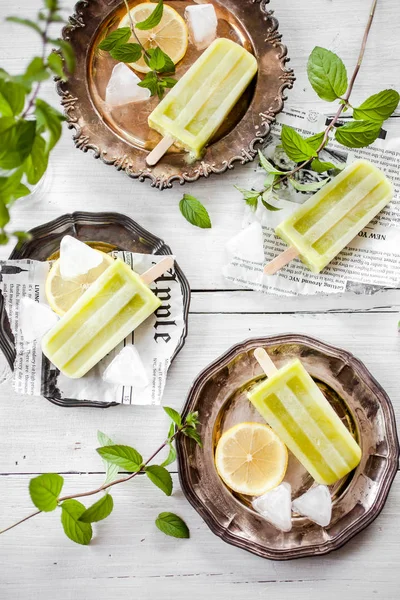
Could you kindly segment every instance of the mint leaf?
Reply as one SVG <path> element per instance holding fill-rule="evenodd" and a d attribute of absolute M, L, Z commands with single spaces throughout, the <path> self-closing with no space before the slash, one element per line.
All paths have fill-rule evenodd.
<path fill-rule="evenodd" d="M 398 92 L 392 89 L 388 89 L 371 96 L 360 105 L 360 107 L 353 109 L 353 117 L 357 120 L 376 121 L 380 123 L 384 121 L 390 117 L 396 109 L 400 100 L 400 96 Z"/>
<path fill-rule="evenodd" d="M 58 37 L 57 39 L 50 39 L 49 42 L 51 42 L 60 48 L 61 53 L 63 57 L 67 68 L 70 73 L 73 73 L 75 69 L 76 63 L 75 57 L 75 53 L 71 44 L 67 41 Z"/>
<path fill-rule="evenodd" d="M 110 494 L 105 494 L 101 499 L 96 502 L 90 507 L 84 511 L 78 519 L 81 522 L 86 523 L 90 523 L 97 522 L 103 520 L 108 517 L 111 513 L 114 505 L 113 500 Z"/>
<path fill-rule="evenodd" d="M 380 133 L 382 124 L 381 122 L 365 121 L 351 121 L 345 125 L 336 129 L 335 134 L 336 140 L 343 145 L 350 148 L 359 148 L 368 146 L 374 142 L 378 137 Z"/>
<path fill-rule="evenodd" d="M 268 210 L 272 212 L 278 211 L 282 209 L 271 204 L 268 201 L 271 195 L 272 189 L 269 189 L 264 192 L 262 196 L 261 201 L 264 207 Z"/>
<path fill-rule="evenodd" d="M 169 472 L 162 466 L 152 465 L 144 469 L 148 478 L 168 496 L 172 495 L 173 484 L 171 476 Z"/>
<path fill-rule="evenodd" d="M 142 50 L 140 45 L 136 43 L 127 43 L 125 44 L 118 45 L 111 50 L 110 51 L 110 55 L 116 60 L 126 63 L 132 63 L 137 61 L 142 55 Z"/>
<path fill-rule="evenodd" d="M 176 451 L 172 443 L 169 443 L 169 453 L 166 459 L 165 459 L 161 465 L 163 467 L 169 466 L 171 464 L 176 461 Z"/>
<path fill-rule="evenodd" d="M 312 182 L 307 184 L 303 184 L 292 178 L 289 178 L 289 181 L 294 188 L 299 191 L 306 192 L 316 191 L 320 189 L 326 185 L 330 180 L 329 178 L 320 181 Z"/>
<path fill-rule="evenodd" d="M 93 532 L 90 523 L 81 522 L 79 518 L 85 513 L 86 509 L 84 505 L 75 499 L 67 499 L 61 505 L 62 512 L 61 515 L 61 520 L 64 531 L 68 538 L 77 543 L 83 545 L 88 545 L 92 537 Z"/>
<path fill-rule="evenodd" d="M 164 77 L 163 76 L 162 81 L 165 85 L 166 88 L 172 88 L 176 85 L 177 81 L 177 80 L 171 77 Z"/>
<path fill-rule="evenodd" d="M 174 409 L 169 407 L 163 407 L 163 408 L 166 413 L 179 428 L 182 424 L 182 422 L 180 414 Z"/>
<path fill-rule="evenodd" d="M 317 157 L 317 154 L 313 147 L 292 128 L 286 125 L 283 125 L 281 135 L 282 144 L 285 152 L 290 159 L 297 163 L 307 160 L 313 157 Z"/>
<path fill-rule="evenodd" d="M 106 475 L 105 479 L 104 484 L 110 483 L 116 480 L 118 476 L 119 469 L 118 465 L 113 464 L 103 459 L 103 462 L 105 466 L 106 471 Z M 112 439 L 102 432 L 98 430 L 97 436 L 99 443 L 103 446 L 113 446 L 115 445 Z"/>
<path fill-rule="evenodd" d="M 346 68 L 342 60 L 334 53 L 322 47 L 315 47 L 310 56 L 308 61 L 307 68 L 308 78 L 314 90 L 321 99 L 330 102 L 334 101 L 339 98 L 346 92 L 348 85 L 348 81 Z"/>
<path fill-rule="evenodd" d="M 182 433 L 186 436 L 196 441 L 197 444 L 201 447 L 202 447 L 202 443 L 200 435 L 196 430 L 197 429 L 188 428 L 190 429 L 186 429 L 182 430 Z"/>
<path fill-rule="evenodd" d="M 185 193 L 179 204 L 179 206 L 181 213 L 188 222 L 197 227 L 205 229 L 212 227 L 211 221 L 208 213 L 206 209 L 198 199 L 193 196 Z"/>
<path fill-rule="evenodd" d="M 325 132 L 321 132 L 307 138 L 305 138 L 307 143 L 316 151 L 318 151 L 323 141 L 325 134 Z M 328 143 L 328 140 L 325 142 Z"/>
<path fill-rule="evenodd" d="M 132 447 L 124 445 L 112 445 L 98 448 L 97 451 L 103 459 L 122 468 L 130 472 L 135 472 L 140 471 L 143 461 L 142 456 Z"/>
<path fill-rule="evenodd" d="M 61 492 L 63 486 L 64 480 L 60 475 L 51 473 L 43 474 L 30 480 L 29 485 L 29 492 L 33 503 L 40 511 L 49 512 L 55 510 L 58 504 L 58 498 Z"/>
<path fill-rule="evenodd" d="M 158 71 L 162 69 L 165 65 L 165 56 L 162 50 L 158 47 L 157 47 L 151 51 L 150 59 L 147 59 L 147 57 L 145 57 L 145 61 L 152 70 Z"/>
<path fill-rule="evenodd" d="M 198 411 L 193 411 L 195 412 L 190 412 L 185 419 L 185 425 L 187 425 L 191 427 L 196 428 L 196 427 L 200 422 L 198 419 L 199 414 Z"/>
<path fill-rule="evenodd" d="M 49 139 L 47 145 L 47 151 L 49 152 L 56 144 L 61 137 L 62 129 L 62 123 L 65 119 L 65 117 L 46 102 L 40 99 L 36 99 L 35 104 L 35 114 L 37 122 L 37 126 L 40 131 L 47 131 L 49 135 Z"/>
<path fill-rule="evenodd" d="M 167 535 L 172 537 L 179 538 L 189 538 L 190 536 L 189 530 L 186 524 L 180 517 L 175 514 L 168 512 L 161 512 L 158 516 L 155 522 L 158 529 Z"/>
<path fill-rule="evenodd" d="M 152 29 L 157 26 L 160 22 L 162 18 L 163 14 L 163 0 L 159 0 L 158 4 L 148 18 L 141 22 L 135 24 L 135 28 L 142 30 L 147 30 Z"/>
<path fill-rule="evenodd" d="M 331 170 L 336 169 L 340 169 L 340 166 L 329 162 L 320 161 L 319 159 L 315 159 L 311 162 L 311 166 L 310 164 L 312 170 L 318 173 L 322 173 Z"/>
<path fill-rule="evenodd" d="M 22 78 L 21 83 L 24 83 L 30 86 L 33 82 L 46 81 L 50 76 L 46 68 L 46 65 L 41 57 L 35 57 L 29 64 Z"/>
<path fill-rule="evenodd" d="M 46 142 L 38 133 L 35 137 L 30 155 L 26 159 L 24 165 L 24 169 L 27 177 L 28 183 L 32 185 L 36 185 L 42 177 L 47 169 L 49 156 L 46 150 Z"/>
<path fill-rule="evenodd" d="M 7 206 L 4 204 L 3 197 L 0 201 L 0 227 L 3 228 L 7 225 L 10 220 L 10 215 Z M 0 243 L 7 243 L 8 239 L 3 242 L 1 237 L 0 239 Z"/>
<path fill-rule="evenodd" d="M 126 43 L 132 35 L 131 32 L 130 27 L 124 27 L 117 29 L 111 33 L 104 39 L 102 41 L 99 45 L 99 49 L 110 52 L 112 50 L 117 46 Z"/>
<path fill-rule="evenodd" d="M 147 73 L 144 78 L 141 82 L 137 84 L 139 87 L 148 88 L 150 91 L 152 96 L 156 95 L 158 91 L 158 82 L 157 75 L 152 71 L 148 73 Z"/>
<path fill-rule="evenodd" d="M 268 173 L 276 175 L 283 175 L 286 174 L 282 171 L 277 170 L 266 158 L 263 153 L 259 150 L 258 149 L 258 154 L 259 158 L 260 166 Z"/>
<path fill-rule="evenodd" d="M 22 18 L 15 16 L 10 16 L 6 18 L 6 21 L 11 22 L 13 22 L 24 26 L 34 30 L 35 31 L 42 37 L 43 33 L 39 26 L 33 21 L 28 19 Z"/>
<path fill-rule="evenodd" d="M 256 210 L 258 203 L 258 199 L 261 193 L 255 190 L 247 190 L 238 186 L 233 186 L 240 192 L 242 193 L 247 205 L 251 207 L 254 210 Z"/>
<path fill-rule="evenodd" d="M 0 112 L 4 117 L 8 117 L 20 114 L 24 108 L 26 91 L 22 85 L 11 81 L 6 81 L 0 78 Z"/>
<path fill-rule="evenodd" d="M 35 139 L 36 121 L 28 121 L 22 120 L 17 122 L 10 128 L 1 131 L 1 122 L 0 125 L 0 168 L 7 169 L 12 169 L 20 166 L 30 154 Z"/>
<path fill-rule="evenodd" d="M 58 77 L 63 81 L 67 80 L 64 73 L 63 62 L 61 57 L 58 53 L 54 52 L 53 52 L 48 56 L 47 61 L 48 65 L 51 71 Z"/>

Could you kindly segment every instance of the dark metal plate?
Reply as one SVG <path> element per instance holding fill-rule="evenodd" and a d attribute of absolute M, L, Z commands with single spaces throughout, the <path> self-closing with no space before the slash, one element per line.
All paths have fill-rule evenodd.
<path fill-rule="evenodd" d="M 257 147 L 269 133 L 271 124 L 283 106 L 285 89 L 293 87 L 294 77 L 292 70 L 286 68 L 287 49 L 281 42 L 277 21 L 267 6 L 270 0 L 209 0 L 214 4 L 218 18 L 218 36 L 232 39 L 254 53 L 258 61 L 259 73 L 210 142 L 202 159 L 188 165 L 186 153 L 173 147 L 154 168 L 148 168 L 145 163 L 146 154 L 160 141 L 160 136 L 147 126 L 147 117 L 157 103 L 156 99 L 109 109 L 104 102 L 106 85 L 116 62 L 105 52 L 98 50 L 97 46 L 106 33 L 116 28 L 125 10 L 122 0 L 80 0 L 68 25 L 64 28 L 63 37 L 73 45 L 77 59 L 77 69 L 66 83 L 58 82 L 57 86 L 70 128 L 75 128 L 74 140 L 76 147 L 84 151 L 92 150 L 95 157 L 141 181 L 149 180 L 152 186 L 161 189 L 172 187 L 173 182 L 192 182 L 213 173 L 219 174 L 233 168 L 236 163 L 244 164 L 254 159 L 257 153 Z M 177 77 L 181 77 L 201 53 L 190 44 L 186 55 L 177 66 Z M 197 3 L 190 0 L 167 0 L 182 16 L 187 5 Z M 130 0 L 130 7 L 144 0 Z"/>
<path fill-rule="evenodd" d="M 235 346 L 210 365 L 197 377 L 190 390 L 183 412 L 199 411 L 203 449 L 196 446 L 187 438 L 178 438 L 177 445 L 181 486 L 187 498 L 215 534 L 227 542 L 265 558 L 280 560 L 324 554 L 338 548 L 373 521 L 381 511 L 398 468 L 399 446 L 393 409 L 388 396 L 362 363 L 349 353 L 304 335 L 284 335 L 249 340 Z M 278 368 L 293 358 L 299 358 L 343 421 L 357 439 L 362 449 L 362 459 L 356 470 L 330 488 L 333 501 L 333 511 L 330 526 L 323 528 L 302 517 L 295 517 L 292 531 L 287 533 L 280 532 L 253 510 L 249 498 L 235 494 L 226 487 L 218 476 L 214 464 L 214 450 L 221 434 L 236 423 L 247 421 L 264 421 L 247 399 L 246 392 L 263 375 L 252 351 L 259 346 L 265 347 Z M 286 479 L 292 486 L 293 499 L 297 497 L 309 488 L 313 480 L 294 456 L 290 456 Z"/>

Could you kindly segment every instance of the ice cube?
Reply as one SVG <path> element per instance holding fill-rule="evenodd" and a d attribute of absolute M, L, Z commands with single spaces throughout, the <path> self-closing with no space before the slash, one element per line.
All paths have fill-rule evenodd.
<path fill-rule="evenodd" d="M 199 49 L 203 49 L 209 46 L 216 37 L 218 21 L 214 7 L 212 4 L 201 4 L 197 5 L 186 7 L 185 13 L 185 17 L 187 21 L 190 33 L 190 37 L 193 44 Z"/>
<path fill-rule="evenodd" d="M 265 262 L 265 257 L 263 245 L 263 235 L 262 228 L 259 222 L 255 221 L 232 238 L 226 243 L 226 249 L 232 257 L 240 257 L 241 259 L 262 264 Z"/>
<path fill-rule="evenodd" d="M 51 310 L 49 306 L 35 301 L 28 297 L 22 297 L 20 301 L 20 317 L 19 326 L 25 341 L 30 342 L 41 337 L 50 330 L 52 326 L 56 324 L 59 319 L 58 315 Z"/>
<path fill-rule="evenodd" d="M 101 254 L 86 244 L 68 235 L 67 235 L 62 238 L 60 246 L 60 269 L 61 277 L 66 280 L 71 280 L 81 275 L 85 274 L 90 270 L 100 265 L 103 259 Z"/>
<path fill-rule="evenodd" d="M 132 345 L 127 345 L 122 349 L 105 370 L 103 374 L 103 380 L 109 383 L 132 387 L 135 389 L 144 389 L 150 384 L 141 358 L 136 348 Z"/>
<path fill-rule="evenodd" d="M 119 106 L 134 102 L 146 100 L 150 97 L 151 93 L 149 89 L 138 86 L 141 80 L 128 66 L 123 63 L 118 63 L 113 69 L 112 73 L 106 88 L 105 102 L 111 106 Z"/>
<path fill-rule="evenodd" d="M 291 485 L 285 482 L 261 496 L 252 501 L 252 507 L 274 526 L 284 532 L 288 532 L 292 530 L 291 507 Z"/>
<path fill-rule="evenodd" d="M 293 511 L 307 517 L 312 521 L 323 527 L 328 526 L 331 520 L 332 508 L 332 502 L 330 493 L 328 487 L 323 485 L 319 485 L 312 488 L 298 498 L 293 501 L 292 506 Z"/>

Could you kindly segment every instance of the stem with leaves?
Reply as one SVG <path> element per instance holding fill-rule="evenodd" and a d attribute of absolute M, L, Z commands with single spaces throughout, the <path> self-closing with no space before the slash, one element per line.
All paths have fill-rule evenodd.
<path fill-rule="evenodd" d="M 189 413 L 183 422 L 178 412 L 166 406 L 165 411 L 171 419 L 171 426 L 167 438 L 152 454 L 147 460 L 143 461 L 142 457 L 133 447 L 114 444 L 111 439 L 99 432 L 98 437 L 102 446 L 97 450 L 106 465 L 106 478 L 104 483 L 96 488 L 85 492 L 60 496 L 64 480 L 57 474 L 45 474 L 32 479 L 29 486 L 31 498 L 38 510 L 2 530 L 0 535 L 8 531 L 43 512 L 50 512 L 61 506 L 61 519 L 65 534 L 74 542 L 85 545 L 89 543 L 93 535 L 91 523 L 106 519 L 113 509 L 113 501 L 108 489 L 126 482 L 141 474 L 146 474 L 148 478 L 168 496 L 172 493 L 172 477 L 165 467 L 175 461 L 176 453 L 173 443 L 177 436 L 184 435 L 193 439 L 197 444 L 202 445 L 197 429 L 199 422 L 197 413 Z M 189 530 L 181 518 L 171 513 L 161 513 L 156 520 L 157 527 L 166 534 L 175 537 L 189 537 Z M 96 495 L 105 491 L 104 496 L 88 509 L 76 499 Z M 167 447 L 169 447 L 169 456 L 161 465 L 149 464 Z M 118 477 L 119 467 L 131 472 L 128 476 Z"/>

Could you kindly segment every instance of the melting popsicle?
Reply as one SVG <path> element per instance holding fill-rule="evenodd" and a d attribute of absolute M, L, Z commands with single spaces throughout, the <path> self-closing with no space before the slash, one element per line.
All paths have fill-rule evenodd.
<path fill-rule="evenodd" d="M 150 126 L 165 137 L 148 156 L 146 161 L 149 166 L 156 164 L 172 144 L 176 143 L 188 151 L 195 158 L 199 157 L 204 146 L 216 131 L 234 106 L 257 72 L 257 59 L 240 45 L 226 38 L 219 38 L 212 43 L 151 113 L 148 120 Z"/>
<path fill-rule="evenodd" d="M 147 285 L 172 266 L 173 258 L 167 257 L 156 265 L 140 276 L 120 259 L 115 260 L 78 300 L 45 336 L 42 341 L 42 351 L 59 370 L 70 378 L 80 378 L 85 374 L 158 308 L 161 302 Z"/>
<path fill-rule="evenodd" d="M 324 485 L 331 485 L 353 470 L 359 464 L 361 457 L 361 449 L 299 360 L 291 361 L 278 371 L 265 350 L 259 348 L 253 353 L 269 378 L 255 386 L 248 394 L 248 398 L 271 427 L 317 482 Z"/>
<path fill-rule="evenodd" d="M 290 246 L 285 252 L 265 266 L 264 273 L 271 275 L 275 273 L 297 256 L 307 265 L 312 272 L 318 273 L 328 265 L 333 259 L 393 198 L 393 186 L 382 171 L 366 160 L 357 160 L 309 199 L 275 229 L 276 233 Z"/>

